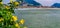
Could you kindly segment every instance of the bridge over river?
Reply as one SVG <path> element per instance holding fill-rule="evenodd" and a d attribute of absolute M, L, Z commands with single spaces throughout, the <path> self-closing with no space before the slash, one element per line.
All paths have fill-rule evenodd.
<path fill-rule="evenodd" d="M 15 12 L 15 13 L 18 17 L 18 19 L 23 19 L 21 18 L 25 19 L 26 23 L 25 21 L 25 25 L 29 28 L 60 28 L 60 10 L 57 8 L 42 8 L 44 9 L 40 8 L 18 8 L 20 9 L 16 9 Z"/>

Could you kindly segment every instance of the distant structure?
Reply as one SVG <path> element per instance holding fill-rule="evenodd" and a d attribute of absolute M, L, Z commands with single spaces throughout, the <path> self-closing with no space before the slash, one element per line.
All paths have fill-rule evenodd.
<path fill-rule="evenodd" d="M 50 7 L 59 8 L 60 8 L 60 3 L 55 3 Z"/>

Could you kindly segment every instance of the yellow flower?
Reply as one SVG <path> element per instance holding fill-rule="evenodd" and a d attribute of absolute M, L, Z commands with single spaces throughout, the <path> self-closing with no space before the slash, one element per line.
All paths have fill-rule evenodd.
<path fill-rule="evenodd" d="M 20 22 L 22 24 L 24 24 L 25 21 L 23 20 L 25 19 L 21 19 Z"/>
<path fill-rule="evenodd" d="M 19 3 L 18 2 L 14 2 L 14 5 L 19 5 Z"/>
<path fill-rule="evenodd" d="M 14 25 L 17 27 L 20 25 L 17 23 Z"/>
<path fill-rule="evenodd" d="M 12 20 L 15 21 L 17 20 L 17 16 L 12 16 Z"/>
<path fill-rule="evenodd" d="M 3 21 L 3 18 L 0 18 L 0 22 Z"/>
<path fill-rule="evenodd" d="M 23 28 L 28 28 L 26 27 L 25 27 Z"/>
<path fill-rule="evenodd" d="M 10 3 L 12 3 L 12 0 L 10 0 Z"/>
<path fill-rule="evenodd" d="M 0 4 L 3 4 L 1 1 Z"/>
<path fill-rule="evenodd" d="M 16 22 L 15 27 L 20 28 L 19 24 L 17 23 Z"/>
<path fill-rule="evenodd" d="M 0 18 L 0 23 L 2 21 Z"/>
<path fill-rule="evenodd" d="M 10 9 L 10 7 L 9 6 L 5 6 L 6 9 Z"/>

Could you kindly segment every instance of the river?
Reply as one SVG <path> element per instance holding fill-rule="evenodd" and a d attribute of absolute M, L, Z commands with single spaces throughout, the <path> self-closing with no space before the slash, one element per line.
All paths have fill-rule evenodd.
<path fill-rule="evenodd" d="M 15 13 L 18 17 L 18 19 L 24 19 L 25 21 L 25 25 L 29 28 L 60 28 L 60 10 L 55 9 L 57 10 L 51 9 L 45 9 L 47 10 L 41 9 L 34 9 L 36 10 L 32 9 L 30 10 L 15 10 Z"/>

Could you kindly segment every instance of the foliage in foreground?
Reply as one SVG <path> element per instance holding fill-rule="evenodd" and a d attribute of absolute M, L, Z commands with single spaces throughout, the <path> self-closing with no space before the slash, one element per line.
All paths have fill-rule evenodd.
<path fill-rule="evenodd" d="M 14 15 L 14 10 L 19 4 L 19 3 L 15 1 L 16 2 L 11 2 L 7 5 L 3 4 L 2 0 L 0 0 L 0 28 L 28 28 L 24 26 L 24 24 L 25 20 L 23 19 L 20 20 L 21 21 L 16 21 L 19 19 L 16 18 L 18 17 Z"/>

